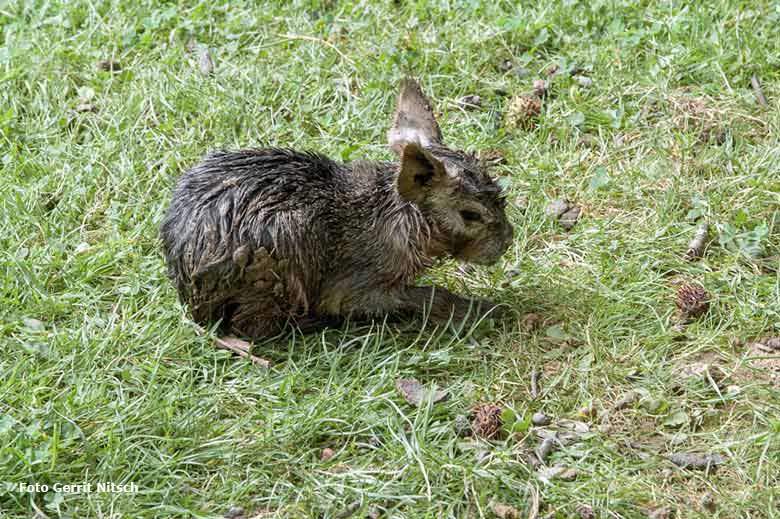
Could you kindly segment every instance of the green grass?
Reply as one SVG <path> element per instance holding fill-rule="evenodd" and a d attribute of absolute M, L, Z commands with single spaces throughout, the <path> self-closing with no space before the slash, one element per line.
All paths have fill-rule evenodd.
<path fill-rule="evenodd" d="M 733 342 L 780 334 L 780 141 L 780 8 L 771 0 L 695 2 L 616 0 L 529 2 L 494 1 L 254 3 L 0 1 L 0 441 L 0 518 L 30 518 L 38 511 L 49 517 L 221 517 L 234 505 L 261 517 L 333 517 L 357 500 L 361 518 L 372 509 L 388 517 L 491 517 L 491 500 L 513 505 L 525 517 L 575 517 L 583 504 L 599 517 L 639 517 L 666 506 L 682 517 L 780 518 L 780 359 Z M 515 308 L 518 319 L 486 326 L 462 337 L 414 323 L 362 325 L 263 345 L 258 350 L 275 364 L 266 372 L 213 347 L 212 337 L 199 337 L 166 278 L 157 230 L 177 177 L 210 148 L 279 145 L 320 150 L 337 159 L 390 159 L 384 138 L 398 80 L 407 73 L 418 75 L 437 106 L 446 141 L 459 148 L 503 150 L 507 162 L 496 169 L 513 200 L 526 195 L 529 209 L 509 209 L 518 234 L 515 245 L 498 266 L 461 275 L 448 263 L 429 276 L 460 290 L 491 295 Z M 524 418 L 536 411 L 587 423 L 590 431 L 580 442 L 557 450 L 548 461 L 578 470 L 576 480 L 543 482 L 522 459 L 538 440 L 520 433 L 492 442 L 455 437 L 452 422 L 478 402 L 497 402 Z M 508 132 L 498 124 L 511 96 L 525 92 L 552 65 L 581 67 L 594 84 L 586 88 L 565 74 L 555 76 L 537 128 Z M 710 313 L 681 330 L 675 326 L 675 289 L 683 281 L 702 284 L 713 296 Z M 137 483 L 139 493 L 20 493 L 17 485 L 86 482 Z M 448 401 L 413 409 L 393 389 L 402 376 L 449 389 Z M 723 454 L 728 460 L 714 475 L 674 468 L 665 456 L 679 451 Z M 718 235 L 701 262 L 682 261 L 698 216 L 710 222 Z M 569 233 L 544 213 L 545 205 L 561 196 L 583 206 L 583 217 Z M 679 373 L 705 358 L 720 365 L 728 377 L 721 383 Z M 209 50 L 217 67 L 205 78 L 185 46 L 192 37 Z M 454 101 L 464 94 L 482 95 L 482 110 L 462 112 Z M 761 79 L 770 107 L 760 108 L 750 87 L 752 73 Z M 542 315 L 543 325 L 530 331 L 519 320 L 530 311 Z M 624 410 L 613 410 L 616 401 L 632 390 L 641 396 Z M 98 70 L 95 64 L 111 57 L 122 65 L 120 73 Z M 509 58 L 530 73 L 523 77 L 499 68 Z M 530 396 L 531 372 L 542 371 L 540 396 Z M 705 493 L 715 500 L 715 513 L 702 508 Z M 331 461 L 319 461 L 325 447 L 336 451 Z M 76 112 L 85 101 L 95 112 Z"/>

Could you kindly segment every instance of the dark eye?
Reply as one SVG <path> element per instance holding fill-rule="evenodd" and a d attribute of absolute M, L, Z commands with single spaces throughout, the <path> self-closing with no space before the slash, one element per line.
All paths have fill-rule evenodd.
<path fill-rule="evenodd" d="M 481 220 L 481 215 L 476 212 L 465 210 L 460 212 L 462 219 L 466 222 L 477 222 Z"/>

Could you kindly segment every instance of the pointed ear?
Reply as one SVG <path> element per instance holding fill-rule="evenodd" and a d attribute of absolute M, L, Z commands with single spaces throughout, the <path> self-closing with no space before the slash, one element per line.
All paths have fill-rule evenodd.
<path fill-rule="evenodd" d="M 445 179 L 447 174 L 444 165 L 419 145 L 415 143 L 405 145 L 401 153 L 401 165 L 397 180 L 398 191 L 402 198 L 410 202 L 419 203 L 425 198 L 426 193 L 437 184 L 441 183 Z"/>
<path fill-rule="evenodd" d="M 417 82 L 409 77 L 401 82 L 400 89 L 392 126 L 388 132 L 389 145 L 397 155 L 401 156 L 405 146 L 410 143 L 415 143 L 424 147 L 433 144 L 442 144 L 442 138 L 441 132 L 429 102 L 422 92 Z"/>

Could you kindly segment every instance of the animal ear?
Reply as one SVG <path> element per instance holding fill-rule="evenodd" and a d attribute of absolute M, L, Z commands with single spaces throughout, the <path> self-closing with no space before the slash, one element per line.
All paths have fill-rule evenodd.
<path fill-rule="evenodd" d="M 407 144 L 414 143 L 424 147 L 434 144 L 442 144 L 442 137 L 440 129 L 428 100 L 422 92 L 420 87 L 416 81 L 410 78 L 406 78 L 401 83 L 392 126 L 388 132 L 388 141 L 392 150 L 400 157 Z"/>
<path fill-rule="evenodd" d="M 447 174 L 444 165 L 419 145 L 415 143 L 405 145 L 401 153 L 401 165 L 397 180 L 398 191 L 402 198 L 410 202 L 419 203 L 424 199 L 426 192 L 438 183 L 445 179 Z"/>

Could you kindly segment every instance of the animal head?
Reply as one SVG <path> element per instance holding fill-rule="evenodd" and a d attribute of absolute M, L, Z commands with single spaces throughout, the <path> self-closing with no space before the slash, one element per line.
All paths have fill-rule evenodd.
<path fill-rule="evenodd" d="M 434 237 L 448 254 L 463 261 L 486 265 L 495 263 L 511 244 L 513 230 L 505 214 L 505 202 L 500 189 L 487 173 L 485 168 L 473 155 L 449 148 L 443 144 L 441 131 L 428 101 L 415 81 L 407 78 L 401 84 L 392 126 L 388 133 L 389 145 L 401 160 L 396 182 L 398 192 L 403 199 L 417 206 L 434 232 Z"/>

